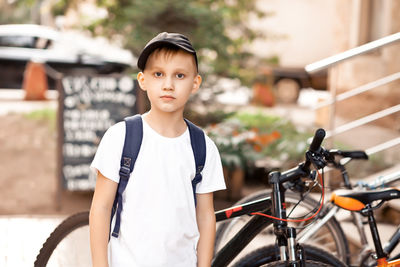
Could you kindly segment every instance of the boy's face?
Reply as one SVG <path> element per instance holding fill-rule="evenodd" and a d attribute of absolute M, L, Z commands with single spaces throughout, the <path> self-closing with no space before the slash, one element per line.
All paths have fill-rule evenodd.
<path fill-rule="evenodd" d="M 141 88 L 146 91 L 151 104 L 151 110 L 166 113 L 178 113 L 183 114 L 184 107 L 191 94 L 197 91 L 201 83 L 201 77 L 198 75 L 193 55 L 192 55 L 181 50 L 171 51 L 160 49 L 162 50 L 157 50 L 150 55 L 146 63 L 146 67 L 144 71 L 139 73 L 137 78 Z"/>

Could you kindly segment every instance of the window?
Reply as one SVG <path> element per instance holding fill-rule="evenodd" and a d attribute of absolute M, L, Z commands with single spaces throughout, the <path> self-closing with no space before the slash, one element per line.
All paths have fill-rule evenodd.
<path fill-rule="evenodd" d="M 16 47 L 33 48 L 34 46 L 35 40 L 33 37 L 27 36 L 1 36 L 0 39 L 0 46 L 11 47 Z"/>

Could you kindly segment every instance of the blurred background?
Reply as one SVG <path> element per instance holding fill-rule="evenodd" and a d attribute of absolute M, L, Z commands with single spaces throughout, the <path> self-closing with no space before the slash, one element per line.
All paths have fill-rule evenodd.
<path fill-rule="evenodd" d="M 303 158 L 308 139 L 319 126 L 327 129 L 329 138 L 323 144 L 329 148 L 368 150 L 370 161 L 349 163 L 350 177 L 356 179 L 374 177 L 383 171 L 399 170 L 400 90 L 399 0 L 297 0 L 174 0 L 162 1 L 144 0 L 128 1 L 0 0 L 0 195 L 0 220 L 8 231 L 19 231 L 11 226 L 15 221 L 34 220 L 42 235 L 31 240 L 22 256 L 12 256 L 13 250 L 22 244 L 12 244 L 2 237 L 0 266 L 19 266 L 25 262 L 32 262 L 44 240 L 61 219 L 76 212 L 89 209 L 95 180 L 88 167 L 103 133 L 111 125 L 132 114 L 145 112 L 148 108 L 146 97 L 135 82 L 137 72 L 136 59 L 144 45 L 160 31 L 179 32 L 187 35 L 198 52 L 200 73 L 204 80 L 200 91 L 191 100 L 184 115 L 207 131 L 220 150 L 228 190 L 216 194 L 215 205 L 217 209 L 225 208 L 246 195 L 267 186 L 267 174 L 272 170 L 284 170 L 298 164 Z M 330 173 L 328 187 L 336 188 L 340 185 L 335 173 Z M 394 208 L 394 218 L 398 220 L 398 209 Z"/>

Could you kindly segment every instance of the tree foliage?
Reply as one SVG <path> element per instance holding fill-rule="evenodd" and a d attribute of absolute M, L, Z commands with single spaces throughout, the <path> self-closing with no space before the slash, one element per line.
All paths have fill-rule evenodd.
<path fill-rule="evenodd" d="M 33 1 L 27 0 L 23 1 L 27 5 L 22 5 L 22 2 L 18 1 L 0 1 L 0 24 L 24 23 L 31 22 L 33 21 L 29 18 L 35 15 L 31 13 L 31 9 L 34 5 Z"/>
<path fill-rule="evenodd" d="M 97 0 L 95 4 L 107 11 L 108 16 L 83 26 L 97 35 L 103 35 L 111 39 L 116 38 L 123 40 L 124 46 L 132 51 L 137 57 L 145 44 L 159 32 L 180 32 L 189 37 L 198 52 L 200 67 L 203 76 L 211 73 L 221 76 L 239 78 L 246 84 L 250 84 L 255 77 L 258 66 L 269 59 L 261 59 L 246 50 L 247 45 L 258 38 L 264 37 L 261 32 L 256 31 L 248 26 L 250 16 L 261 17 L 269 15 L 259 10 L 256 6 L 256 0 L 116 0 Z M 23 15 L 18 20 L 12 15 L 2 19 L 16 22 L 36 22 L 38 19 L 30 19 L 26 14 L 35 6 L 37 11 L 43 2 L 39 0 L 14 0 L 12 6 L 14 11 L 18 10 Z M 65 14 L 70 9 L 78 9 L 79 0 L 58 0 L 52 2 L 52 12 L 54 16 Z"/>
<path fill-rule="evenodd" d="M 256 57 L 245 49 L 246 45 L 250 43 L 257 38 L 262 37 L 261 33 L 249 28 L 247 22 L 250 16 L 262 17 L 267 15 L 256 8 L 256 0 L 168 0 L 164 1 L 150 0 L 124 0 L 120 1 L 110 0 L 98 0 L 97 4 L 107 9 L 108 17 L 95 22 L 89 27 L 93 32 L 107 36 L 123 36 L 125 40 L 125 45 L 137 56 L 147 42 L 159 32 L 179 32 L 187 35 L 198 52 L 200 59 L 200 67 L 203 74 L 212 73 L 223 76 L 240 78 L 243 82 L 248 83 L 254 76 L 254 62 Z"/>

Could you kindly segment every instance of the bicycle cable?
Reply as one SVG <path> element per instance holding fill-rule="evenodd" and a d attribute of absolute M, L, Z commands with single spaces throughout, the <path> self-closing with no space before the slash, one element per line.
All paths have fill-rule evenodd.
<path fill-rule="evenodd" d="M 309 215 L 310 214 L 314 213 L 318 209 L 317 207 L 311 210 L 310 210 L 306 213 L 302 215 L 299 215 L 295 217 L 292 217 L 290 216 L 292 212 L 296 209 L 299 204 L 306 199 L 306 197 L 310 194 L 313 189 L 319 185 L 319 183 L 315 183 L 311 188 L 307 190 L 307 192 L 303 195 L 302 193 L 301 197 L 297 203 L 292 207 L 287 216 L 288 219 L 294 219 L 303 218 Z M 320 205 L 322 198 L 322 194 L 318 202 Z M 323 177 L 323 174 L 322 175 Z"/>
<path fill-rule="evenodd" d="M 265 217 L 276 220 L 288 222 L 302 222 L 307 221 L 313 218 L 318 215 L 318 214 L 321 210 L 324 202 L 324 186 L 323 179 L 318 169 L 316 170 L 322 186 L 322 196 L 321 200 L 322 200 L 318 209 L 313 215 L 307 218 L 301 219 L 286 219 L 280 218 L 270 215 L 258 212 L 250 213 L 252 215 L 257 215 Z"/>

